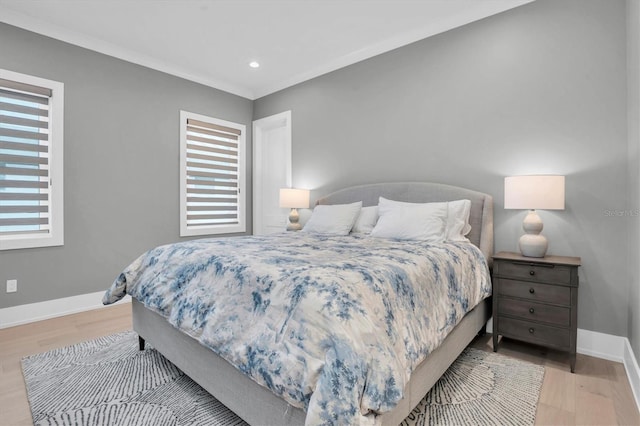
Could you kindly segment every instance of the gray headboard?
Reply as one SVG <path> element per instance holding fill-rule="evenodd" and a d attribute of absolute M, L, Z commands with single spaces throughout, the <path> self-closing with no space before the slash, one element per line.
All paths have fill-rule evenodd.
<path fill-rule="evenodd" d="M 377 205 L 379 196 L 392 200 L 418 203 L 451 201 L 468 198 L 471 202 L 471 210 L 469 222 L 472 228 L 468 236 L 471 242 L 481 250 L 491 266 L 493 251 L 493 197 L 487 194 L 460 187 L 436 183 L 418 182 L 402 182 L 400 183 L 384 183 L 363 185 L 346 188 L 332 193 L 317 200 L 317 204 L 341 204 L 362 201 L 364 206 Z"/>

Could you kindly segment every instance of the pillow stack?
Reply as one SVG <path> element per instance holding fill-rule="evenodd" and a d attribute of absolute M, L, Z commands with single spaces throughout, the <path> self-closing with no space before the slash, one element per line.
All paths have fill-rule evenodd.
<path fill-rule="evenodd" d="M 326 235 L 347 235 L 351 232 L 359 234 L 369 234 L 374 237 L 408 240 L 417 240 L 437 243 L 447 241 L 469 241 L 465 236 L 470 232 L 469 218 L 471 204 L 470 200 L 460 200 L 448 202 L 418 203 L 399 202 L 380 197 L 378 206 L 362 207 L 362 202 L 337 205 L 319 205 L 315 207 L 309 220 L 305 225 L 302 231 Z"/>

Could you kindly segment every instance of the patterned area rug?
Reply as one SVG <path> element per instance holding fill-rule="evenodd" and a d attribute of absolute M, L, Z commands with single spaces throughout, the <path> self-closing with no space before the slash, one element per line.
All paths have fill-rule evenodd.
<path fill-rule="evenodd" d="M 126 332 L 23 358 L 21 363 L 35 425 L 245 425 L 243 421 L 190 379 L 149 345 L 143 352 L 138 350 L 137 334 Z M 501 355 L 468 348 L 454 363 L 434 387 L 401 425 L 455 425 L 468 424 L 533 425 L 535 418 L 536 407 L 544 373 L 543 367 L 505 357 Z"/>

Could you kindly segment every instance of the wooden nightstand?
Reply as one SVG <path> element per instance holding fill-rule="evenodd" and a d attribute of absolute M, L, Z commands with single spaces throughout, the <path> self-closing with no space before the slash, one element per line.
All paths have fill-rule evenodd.
<path fill-rule="evenodd" d="M 578 275 L 578 268 L 581 264 L 581 259 L 577 257 L 547 256 L 543 258 L 532 258 L 509 252 L 500 252 L 493 256 L 493 349 L 497 351 L 498 335 L 504 336 L 569 352 L 571 356 L 571 372 L 575 372 L 577 327 Z"/>

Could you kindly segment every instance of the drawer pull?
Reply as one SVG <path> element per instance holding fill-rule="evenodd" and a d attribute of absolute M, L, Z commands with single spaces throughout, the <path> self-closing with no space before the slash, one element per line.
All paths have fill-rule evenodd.
<path fill-rule="evenodd" d="M 535 330 L 533 329 L 535 328 L 529 328 L 529 333 L 532 334 L 533 334 Z"/>
<path fill-rule="evenodd" d="M 535 271 L 534 270 L 530 270 L 529 273 L 532 277 L 533 276 L 535 275 Z"/>
<path fill-rule="evenodd" d="M 530 288 L 529 291 L 530 294 L 534 294 L 535 293 L 535 289 L 534 288 Z"/>
<path fill-rule="evenodd" d="M 532 306 L 529 310 L 529 313 L 534 314 L 535 311 L 533 307 Z"/>
<path fill-rule="evenodd" d="M 554 264 L 536 263 L 526 262 L 522 262 L 514 261 L 513 264 L 539 268 L 543 267 L 544 268 L 548 268 L 552 269 L 556 266 Z"/>

